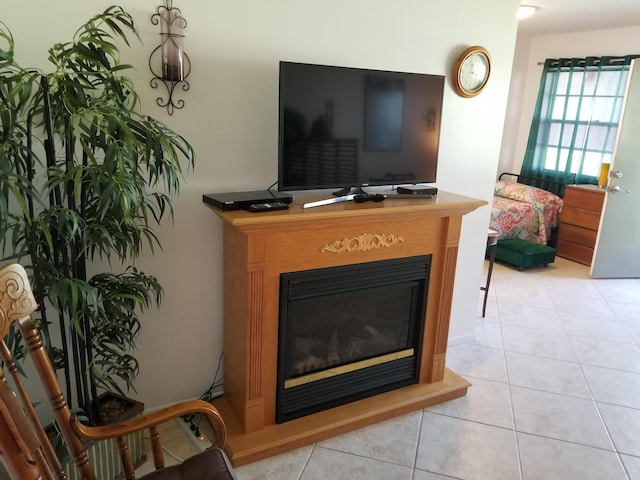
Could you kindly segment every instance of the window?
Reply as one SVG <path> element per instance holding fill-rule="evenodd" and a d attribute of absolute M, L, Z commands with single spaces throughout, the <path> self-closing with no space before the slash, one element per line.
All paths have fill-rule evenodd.
<path fill-rule="evenodd" d="M 619 119 L 621 115 L 630 63 L 636 55 L 618 58 L 604 57 L 590 57 L 583 59 L 548 59 L 545 63 L 537 102 L 521 174 L 533 178 L 558 181 L 564 184 L 575 183 L 596 183 L 602 163 L 610 163 L 613 157 Z"/>

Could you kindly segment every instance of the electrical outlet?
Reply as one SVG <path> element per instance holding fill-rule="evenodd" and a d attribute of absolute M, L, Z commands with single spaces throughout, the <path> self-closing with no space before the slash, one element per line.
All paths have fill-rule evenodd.
<path fill-rule="evenodd" d="M 181 418 L 174 419 L 181 427 L 192 442 L 195 447 L 201 452 L 211 447 L 212 444 L 206 436 L 200 432 L 199 436 L 196 435 L 194 431 L 191 430 L 191 426 L 190 422 L 186 422 Z"/>

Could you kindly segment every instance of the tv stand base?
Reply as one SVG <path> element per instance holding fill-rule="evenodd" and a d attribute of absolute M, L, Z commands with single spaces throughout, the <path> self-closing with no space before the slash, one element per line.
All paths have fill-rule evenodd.
<path fill-rule="evenodd" d="M 355 194 L 356 195 L 368 195 L 369 193 L 364 190 L 361 186 L 352 186 L 350 187 L 346 187 L 337 191 L 333 191 L 333 195 L 338 197 L 343 196 Z"/>

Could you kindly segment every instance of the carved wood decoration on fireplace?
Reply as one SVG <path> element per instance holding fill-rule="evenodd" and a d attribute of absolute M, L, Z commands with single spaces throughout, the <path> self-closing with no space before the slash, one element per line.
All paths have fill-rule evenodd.
<path fill-rule="evenodd" d="M 213 402 L 222 414 L 228 429 L 226 452 L 236 466 L 270 456 L 465 394 L 470 383 L 445 367 L 446 352 L 458 247 L 463 216 L 488 202 L 441 191 L 432 199 L 387 199 L 383 202 L 358 204 L 345 202 L 314 209 L 303 209 L 303 203 L 324 198 L 312 195 L 294 199 L 288 210 L 255 214 L 244 211 L 222 211 L 210 208 L 223 221 L 224 269 L 224 395 Z M 419 342 L 401 351 L 400 357 L 412 349 L 417 361 L 416 380 L 405 386 L 285 421 L 277 420 L 281 277 L 307 271 L 319 272 L 337 267 L 357 266 L 422 256 L 430 256 L 423 306 L 413 306 L 424 310 L 423 326 L 415 326 L 406 336 L 419 335 Z M 382 292 L 389 293 L 389 287 L 373 287 L 382 304 Z M 368 274 L 360 275 L 360 281 L 378 276 Z M 307 375 L 293 375 L 294 382 Z M 373 325 L 378 331 L 386 328 Z"/>
<path fill-rule="evenodd" d="M 278 386 L 276 402 L 276 421 L 283 422 L 356 400 L 409 385 L 417 382 L 427 291 L 430 255 L 281 274 L 280 286 L 280 318 L 278 360 Z"/>

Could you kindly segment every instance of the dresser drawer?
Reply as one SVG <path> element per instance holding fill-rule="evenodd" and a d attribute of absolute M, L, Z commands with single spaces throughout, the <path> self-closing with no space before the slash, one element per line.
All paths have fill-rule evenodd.
<path fill-rule="evenodd" d="M 600 215 L 600 211 L 596 212 L 582 208 L 567 206 L 565 203 L 561 215 L 561 225 L 565 223 L 579 226 L 590 229 L 597 230 L 599 225 Z"/>
<path fill-rule="evenodd" d="M 593 248 L 595 245 L 597 234 L 597 230 L 588 229 L 567 223 L 561 223 L 558 230 L 558 239 L 564 240 L 585 246 Z"/>
<path fill-rule="evenodd" d="M 558 239 L 556 247 L 557 255 L 561 257 L 581 263 L 585 265 L 591 265 L 594 249 L 572 242 L 560 239 Z"/>
<path fill-rule="evenodd" d="M 561 213 L 556 247 L 558 256 L 565 258 L 587 265 L 591 265 L 605 194 L 604 190 L 589 186 L 581 186 L 571 185 L 566 187 L 563 199 L 564 203 Z"/>
<path fill-rule="evenodd" d="M 595 188 L 569 186 L 566 187 L 563 199 L 565 206 L 572 206 L 581 208 L 588 210 L 599 212 L 601 211 L 604 199 L 604 190 L 599 190 Z"/>

